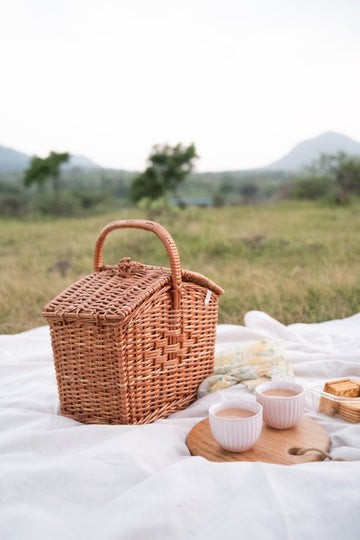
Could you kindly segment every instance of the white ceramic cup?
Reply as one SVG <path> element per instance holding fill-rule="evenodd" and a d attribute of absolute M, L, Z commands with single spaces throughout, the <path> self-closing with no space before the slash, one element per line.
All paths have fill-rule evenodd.
<path fill-rule="evenodd" d="M 285 381 L 271 381 L 258 385 L 255 390 L 256 399 L 263 407 L 263 418 L 265 423 L 269 426 L 278 429 L 287 429 L 293 427 L 300 419 L 303 413 L 305 401 L 305 391 L 303 387 L 297 383 Z M 274 396 L 264 395 L 264 391 L 284 389 L 296 392 L 296 394 L 288 397 L 280 396 Z"/>
<path fill-rule="evenodd" d="M 244 398 L 225 400 L 209 407 L 209 418 L 211 431 L 215 439 L 221 447 L 230 452 L 242 452 L 251 448 L 259 438 L 262 427 L 262 406 L 253 399 Z M 251 416 L 243 418 L 229 418 L 216 416 L 216 412 L 229 408 L 234 408 L 245 409 L 255 413 Z"/>

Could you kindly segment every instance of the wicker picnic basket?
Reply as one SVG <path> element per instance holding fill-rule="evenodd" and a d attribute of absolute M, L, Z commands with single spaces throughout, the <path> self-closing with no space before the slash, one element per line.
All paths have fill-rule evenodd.
<path fill-rule="evenodd" d="M 215 340 L 219 297 L 223 292 L 221 288 L 199 273 L 181 269 L 177 248 L 171 236 L 160 224 L 141 220 L 112 221 L 101 231 L 95 247 L 94 272 L 72 285 L 45 306 L 43 313 L 49 323 L 60 402 L 61 414 L 85 423 L 116 424 L 136 424 L 149 423 L 186 407 L 195 400 L 199 384 L 213 372 Z M 102 265 L 102 250 L 106 236 L 112 231 L 121 228 L 138 228 L 155 233 L 164 244 L 170 261 L 170 269 L 146 265 L 124 258 L 115 266 Z"/>

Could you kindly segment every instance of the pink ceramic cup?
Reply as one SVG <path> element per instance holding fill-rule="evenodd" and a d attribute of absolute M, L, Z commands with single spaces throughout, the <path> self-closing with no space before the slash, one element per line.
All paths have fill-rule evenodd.
<path fill-rule="evenodd" d="M 211 431 L 215 439 L 222 448 L 231 452 L 243 452 L 250 449 L 256 442 L 260 435 L 263 421 L 262 416 L 262 406 L 253 399 L 244 398 L 225 400 L 209 407 L 209 418 Z M 252 416 L 244 418 L 224 418 L 216 415 L 217 412 L 229 408 L 234 408 L 245 409 L 252 412 Z"/>
<path fill-rule="evenodd" d="M 292 427 L 299 421 L 302 416 L 305 402 L 305 391 L 302 386 L 294 382 L 278 381 L 266 382 L 257 386 L 255 391 L 256 395 L 256 399 L 263 407 L 263 418 L 265 423 L 269 426 L 278 429 L 287 429 Z M 263 395 L 269 391 L 275 394 L 279 390 L 279 394 L 288 391 L 296 392 L 296 394 L 290 396 L 272 395 Z"/>

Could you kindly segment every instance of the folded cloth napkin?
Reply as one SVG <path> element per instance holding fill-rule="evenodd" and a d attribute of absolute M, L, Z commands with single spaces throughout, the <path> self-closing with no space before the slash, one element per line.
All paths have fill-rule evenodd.
<path fill-rule="evenodd" d="M 275 340 L 263 339 L 247 347 L 241 346 L 237 346 L 216 355 L 215 362 L 214 374 L 206 378 L 201 384 L 198 389 L 198 398 L 203 396 L 208 393 L 233 386 L 239 383 L 244 383 L 252 393 L 258 384 L 271 380 L 294 380 L 294 376 L 292 366 L 285 358 L 285 350 L 283 340 Z"/>

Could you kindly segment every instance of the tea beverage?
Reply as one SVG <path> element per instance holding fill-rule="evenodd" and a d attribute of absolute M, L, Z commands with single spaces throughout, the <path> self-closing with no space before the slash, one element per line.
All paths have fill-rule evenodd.
<path fill-rule="evenodd" d="M 209 419 L 210 427 L 213 437 L 223 449 L 232 452 L 243 452 L 250 449 L 256 442 L 260 436 L 263 420 L 262 410 L 263 411 L 262 405 L 258 403 L 252 398 L 241 397 L 236 399 L 226 399 L 212 405 L 209 409 Z"/>
<path fill-rule="evenodd" d="M 223 418 L 234 419 L 243 418 L 247 418 L 255 415 L 256 413 L 255 412 L 248 409 L 241 408 L 235 407 L 231 407 L 227 408 L 221 409 L 214 413 L 217 417 Z"/>
<path fill-rule="evenodd" d="M 299 394 L 299 392 L 290 389 L 284 388 L 271 388 L 273 389 L 266 390 L 262 392 L 262 395 L 266 396 L 279 397 L 289 397 L 294 396 Z"/>
<path fill-rule="evenodd" d="M 288 429 L 294 426 L 302 417 L 305 401 L 305 389 L 300 385 L 291 381 L 270 381 L 258 385 L 255 390 L 256 399 L 263 407 L 263 418 L 265 423 L 269 426 L 276 429 Z"/>

